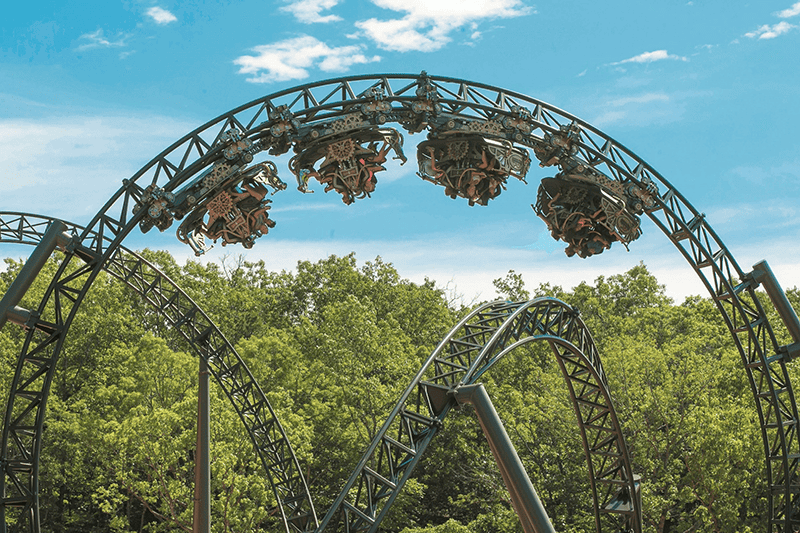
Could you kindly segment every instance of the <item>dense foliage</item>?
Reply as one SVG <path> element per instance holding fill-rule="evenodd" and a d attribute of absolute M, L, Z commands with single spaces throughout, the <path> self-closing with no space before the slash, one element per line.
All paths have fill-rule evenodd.
<path fill-rule="evenodd" d="M 221 264 L 177 263 L 166 252 L 143 252 L 203 306 L 238 349 L 279 414 L 307 476 L 318 512 L 323 514 L 399 396 L 426 357 L 465 311 L 430 281 L 420 285 L 402 279 L 393 267 L 379 259 L 359 266 L 352 255 L 299 264 L 295 272 L 270 272 L 264 264 L 230 260 Z M 729 335 L 711 301 L 696 296 L 676 305 L 642 264 L 621 276 L 602 277 L 569 290 L 542 284 L 533 294 L 556 296 L 578 307 L 597 341 L 642 486 L 646 531 L 763 531 L 766 499 L 763 450 L 749 387 Z M 41 476 L 42 520 L 50 532 L 191 531 L 197 376 L 197 360 L 151 310 L 121 284 L 103 275 L 94 285 L 71 332 L 49 400 Z M 566 387 L 551 353 L 537 345 L 501 361 L 485 382 L 558 532 L 594 530 L 586 465 Z M 453 412 L 383 524 L 383 531 L 410 533 L 509 533 L 521 531 L 500 477 L 476 420 L 468 409 Z M 273 498 L 235 412 L 221 393 L 212 387 L 212 442 L 213 528 L 215 532 L 279 531 Z M 0 332 L 0 391 L 5 399 L 23 334 L 9 325 Z M 523 279 L 512 271 L 494 282 L 500 296 L 511 299 L 529 299 Z M 0 275 L 1 294 L 22 264 L 7 259 L 7 271 Z M 29 297 L 31 304 L 43 287 L 38 280 Z M 796 306 L 800 295 L 794 289 L 789 295 Z"/>

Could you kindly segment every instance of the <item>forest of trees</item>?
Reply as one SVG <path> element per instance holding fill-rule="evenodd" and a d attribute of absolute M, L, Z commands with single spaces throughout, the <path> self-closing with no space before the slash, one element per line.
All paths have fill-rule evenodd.
<path fill-rule="evenodd" d="M 318 513 L 323 514 L 398 398 L 427 356 L 469 308 L 433 283 L 411 284 L 381 258 L 359 265 L 353 255 L 299 263 L 295 272 L 270 272 L 266 265 L 228 258 L 223 264 L 177 263 L 167 252 L 142 252 L 205 309 L 243 357 L 280 417 L 307 477 Z M 674 303 L 643 264 L 621 275 L 603 277 L 566 289 L 545 284 L 529 289 L 514 271 L 495 281 L 499 297 L 516 300 L 553 295 L 579 308 L 598 345 L 637 474 L 641 474 L 645 529 L 651 533 L 765 531 L 766 495 L 764 455 L 752 396 L 738 352 L 712 301 L 700 296 Z M 174 332 L 123 284 L 103 275 L 93 286 L 71 330 L 49 398 L 41 472 L 41 514 L 46 530 L 57 532 L 191 531 L 198 362 Z M 553 357 L 539 357 L 508 357 L 487 374 L 484 382 L 558 532 L 594 531 L 586 463 L 566 386 Z M 468 408 L 452 412 L 381 527 L 383 531 L 401 533 L 515 533 L 521 531 L 500 476 L 476 419 Z M 272 493 L 235 411 L 212 383 L 212 525 L 214 532 L 280 531 Z M 24 332 L 8 324 L 0 333 L 0 392 L 5 402 Z M 23 262 L 9 259 L 0 278 L 1 295 Z M 38 280 L 24 303 L 32 304 L 45 282 Z M 797 310 L 800 292 L 794 288 L 787 294 Z"/>

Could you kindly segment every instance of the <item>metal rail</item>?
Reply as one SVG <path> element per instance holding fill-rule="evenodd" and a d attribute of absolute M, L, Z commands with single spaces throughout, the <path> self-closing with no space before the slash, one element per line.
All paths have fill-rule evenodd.
<path fill-rule="evenodd" d="M 284 527 L 289 532 L 289 524 L 300 530 L 317 527 L 317 520 L 310 494 L 290 442 L 273 409 L 260 387 L 235 349 L 201 308 L 170 279 L 138 254 L 124 247 L 119 247 L 116 254 L 103 268 L 107 273 L 123 282 L 157 311 L 167 324 L 179 332 L 199 358 L 207 362 L 207 368 L 230 400 L 250 437 L 284 517 Z M 44 216 L 10 212 L 0 212 L 0 243 L 37 245 L 48 229 L 61 222 L 73 235 L 82 230 L 80 226 Z M 13 488 L 20 492 L 32 483 L 32 473 L 26 479 L 16 473 Z M 22 507 L 22 513 L 33 513 L 33 506 Z M 13 506 L 15 502 L 6 502 L 5 506 Z"/>
<path fill-rule="evenodd" d="M 150 209 L 163 218 L 156 222 L 167 225 L 159 206 L 176 190 L 222 161 L 231 153 L 231 130 L 236 130 L 251 143 L 246 156 L 284 153 L 296 144 L 308 143 L 327 130 L 356 131 L 395 122 L 411 133 L 458 121 L 478 131 L 491 132 L 492 137 L 548 154 L 543 163 L 567 172 L 579 168 L 596 173 L 625 186 L 655 183 L 659 190 L 647 215 L 679 250 L 711 294 L 739 350 L 754 398 L 765 451 L 769 514 L 768 531 L 787 533 L 800 529 L 800 446 L 798 410 L 786 365 L 789 353 L 780 346 L 756 290 L 758 282 L 739 266 L 707 221 L 665 178 L 623 145 L 582 120 L 547 103 L 516 92 L 479 83 L 423 73 L 419 75 L 392 74 L 354 76 L 316 82 L 272 93 L 217 117 L 184 136 L 128 179 L 76 238 L 76 247 L 59 266 L 36 312 L 40 314 L 22 347 L 9 399 L 9 422 L 3 429 L 2 451 L 9 460 L 5 468 L 6 476 L 27 476 L 30 468 L 38 475 L 38 461 L 44 412 L 52 376 L 67 331 L 82 300 L 103 265 L 111 259 L 126 236 L 141 220 L 146 228 L 155 224 L 146 218 Z M 37 505 L 35 480 L 13 497 L 32 509 Z M 566 130 L 571 131 L 570 150 L 553 150 L 552 137 Z M 38 514 L 32 511 L 33 527 L 38 533 Z"/>
<path fill-rule="evenodd" d="M 478 308 L 456 325 L 434 351 L 411 382 L 366 451 L 337 498 L 322 520 L 318 531 L 375 532 L 399 492 L 442 424 L 450 409 L 456 405 L 453 393 L 460 387 L 473 384 L 496 363 L 517 348 L 529 342 L 545 341 L 550 344 L 569 389 L 570 398 L 577 417 L 588 465 L 597 531 L 641 531 L 641 505 L 635 497 L 638 487 L 620 424 L 614 409 L 603 368 L 596 347 L 586 326 L 572 307 L 554 298 L 538 298 L 528 302 L 492 302 Z"/>

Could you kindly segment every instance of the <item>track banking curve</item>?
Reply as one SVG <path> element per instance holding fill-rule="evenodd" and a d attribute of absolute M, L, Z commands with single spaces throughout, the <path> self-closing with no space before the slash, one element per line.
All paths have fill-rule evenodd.
<path fill-rule="evenodd" d="M 787 369 L 788 354 L 778 342 L 757 293 L 757 278 L 741 268 L 705 218 L 665 179 L 640 157 L 586 122 L 547 103 L 516 92 L 479 83 L 423 73 L 418 75 L 395 74 L 354 76 L 316 82 L 272 93 L 217 117 L 181 138 L 128 179 L 79 234 L 51 281 L 36 312 L 39 318 L 29 331 L 20 355 L 8 406 L 2 444 L 7 489 L 12 488 L 11 478 L 21 480 L 16 493 L 5 497 L 23 501 L 30 510 L 31 528 L 38 531 L 37 466 L 46 401 L 59 353 L 75 313 L 98 272 L 110 261 L 127 235 L 147 217 L 147 209 L 223 159 L 231 141 L 228 132 L 235 130 L 251 143 L 250 153 L 286 153 L 294 144 L 309 142 L 323 131 L 338 127 L 350 132 L 395 123 L 414 133 L 444 124 L 490 134 L 521 149 L 549 155 L 542 163 L 562 170 L 603 176 L 623 187 L 645 188 L 652 182 L 659 189 L 645 213 L 682 254 L 714 299 L 740 354 L 752 390 L 765 450 L 770 532 L 788 532 L 800 529 L 800 439 L 797 434 L 798 413 Z M 290 513 L 287 519 L 292 528 L 304 530 L 308 523 Z M 569 130 L 569 142 L 557 151 L 552 140 Z"/>

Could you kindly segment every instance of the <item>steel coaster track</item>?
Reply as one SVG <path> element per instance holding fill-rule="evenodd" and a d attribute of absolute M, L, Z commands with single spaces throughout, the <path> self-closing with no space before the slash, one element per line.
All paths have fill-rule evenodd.
<path fill-rule="evenodd" d="M 580 345 L 587 351 L 586 355 L 570 342 L 551 335 L 543 335 L 543 331 L 564 331 L 573 325 L 571 320 L 563 321 L 563 317 L 551 316 L 554 309 L 569 315 L 571 309 L 556 301 L 546 301 L 545 305 L 532 309 L 524 308 L 526 324 L 502 336 L 499 340 L 508 347 L 484 361 L 476 371 L 472 383 L 496 362 L 516 348 L 532 340 L 547 340 L 556 354 L 563 373 L 568 379 L 571 400 L 578 418 L 589 468 L 594 500 L 595 518 L 598 529 L 611 517 L 616 518 L 609 527 L 640 530 L 635 527 L 633 502 L 619 495 L 635 490 L 630 482 L 630 461 L 608 391 L 606 379 L 595 347 L 582 321 L 578 329 Z M 231 400 L 244 423 L 268 472 L 274 473 L 276 464 L 282 464 L 287 454 L 283 451 L 268 458 L 253 427 L 253 421 L 268 419 L 282 434 L 267 448 L 274 451 L 276 440 L 288 447 L 288 442 L 271 407 L 234 349 L 205 314 L 166 276 L 133 251 L 121 246 L 114 258 L 104 269 L 114 277 L 124 282 L 156 309 L 169 325 L 177 329 L 202 358 L 206 346 L 200 346 L 195 340 L 200 332 L 213 328 L 212 335 L 218 336 L 236 359 L 234 366 L 214 367 L 212 372 Z M 53 219 L 39 215 L 0 212 L 0 243 L 37 245 Z M 249 404 L 241 405 L 235 392 L 253 388 L 263 398 L 259 403 L 269 410 L 268 416 L 253 411 Z M 290 474 L 281 470 L 279 485 L 286 485 Z M 73 234 L 82 228 L 75 224 L 65 223 Z M 605 485 L 605 493 L 598 498 L 598 484 Z M 519 315 L 515 312 L 503 325 L 509 325 Z M 182 301 L 190 304 L 189 311 L 179 309 Z M 541 326 L 542 319 L 550 323 L 549 329 Z M 246 371 L 247 380 L 235 378 Z M 202 325 L 193 316 L 198 313 L 202 318 Z M 536 336 L 519 338 L 521 332 Z M 292 454 L 295 470 L 299 468 Z M 276 484 L 270 476 L 274 491 Z"/>
<path fill-rule="evenodd" d="M 739 350 L 755 402 L 765 451 L 769 514 L 768 531 L 788 533 L 800 529 L 800 444 L 797 437 L 798 412 L 787 369 L 788 351 L 779 344 L 757 293 L 758 283 L 750 273 L 743 271 L 703 215 L 647 163 L 621 144 L 586 122 L 547 103 L 516 92 L 470 81 L 424 74 L 417 75 L 397 74 L 352 76 L 316 82 L 272 93 L 225 113 L 189 133 L 162 152 L 124 183 L 79 235 L 72 253 L 68 254 L 54 276 L 37 310 L 38 316 L 22 347 L 10 397 L 2 444 L 4 457 L 20 457 L 19 472 L 16 459 L 6 464 L 6 477 L 32 469 L 38 460 L 45 405 L 56 361 L 73 316 L 100 269 L 148 210 L 133 211 L 134 206 L 147 207 L 153 200 L 152 190 L 171 192 L 224 158 L 228 130 L 235 129 L 252 142 L 253 150 L 279 154 L 317 138 L 323 130 L 336 128 L 353 131 L 395 122 L 411 133 L 458 120 L 488 134 L 540 152 L 553 148 L 546 138 L 570 127 L 577 131 L 573 153 L 563 153 L 547 162 L 564 171 L 583 167 L 625 185 L 640 185 L 648 180 L 659 186 L 655 206 L 646 213 L 679 250 L 711 294 Z M 30 494 L 16 495 L 35 508 L 35 480 Z M 389 104 L 388 111 L 374 112 L 376 100 Z"/>
<path fill-rule="evenodd" d="M 597 531 L 641 531 L 641 507 L 635 495 L 637 488 L 622 430 L 612 403 L 604 370 L 591 335 L 575 309 L 555 298 L 539 298 L 526 302 L 492 302 L 477 309 L 455 326 L 429 357 L 405 391 L 320 524 L 318 531 L 374 532 L 431 441 L 441 428 L 445 417 L 456 402 L 453 393 L 461 386 L 473 384 L 498 361 L 521 346 L 534 341 L 547 341 L 555 355 L 567 384 L 571 401 L 578 420 L 589 471 Z"/>
<path fill-rule="evenodd" d="M 318 523 L 310 494 L 298 462 L 285 432 L 264 393 L 235 349 L 201 308 L 168 277 L 134 251 L 121 246 L 103 268 L 108 274 L 122 281 L 157 311 L 162 317 L 166 324 L 179 332 L 199 357 L 207 358 L 210 371 L 229 399 L 244 425 L 266 472 L 282 516 L 285 529 L 289 532 L 289 524 L 300 530 L 313 529 Z M 39 215 L 9 212 L 0 212 L 0 243 L 37 245 L 54 219 Z M 25 491 L 32 481 L 17 475 L 13 479 L 14 485 L 20 492 Z M 65 221 L 69 232 L 76 234 L 84 228 Z M 33 507 L 29 506 L 22 511 L 30 513 Z"/>

